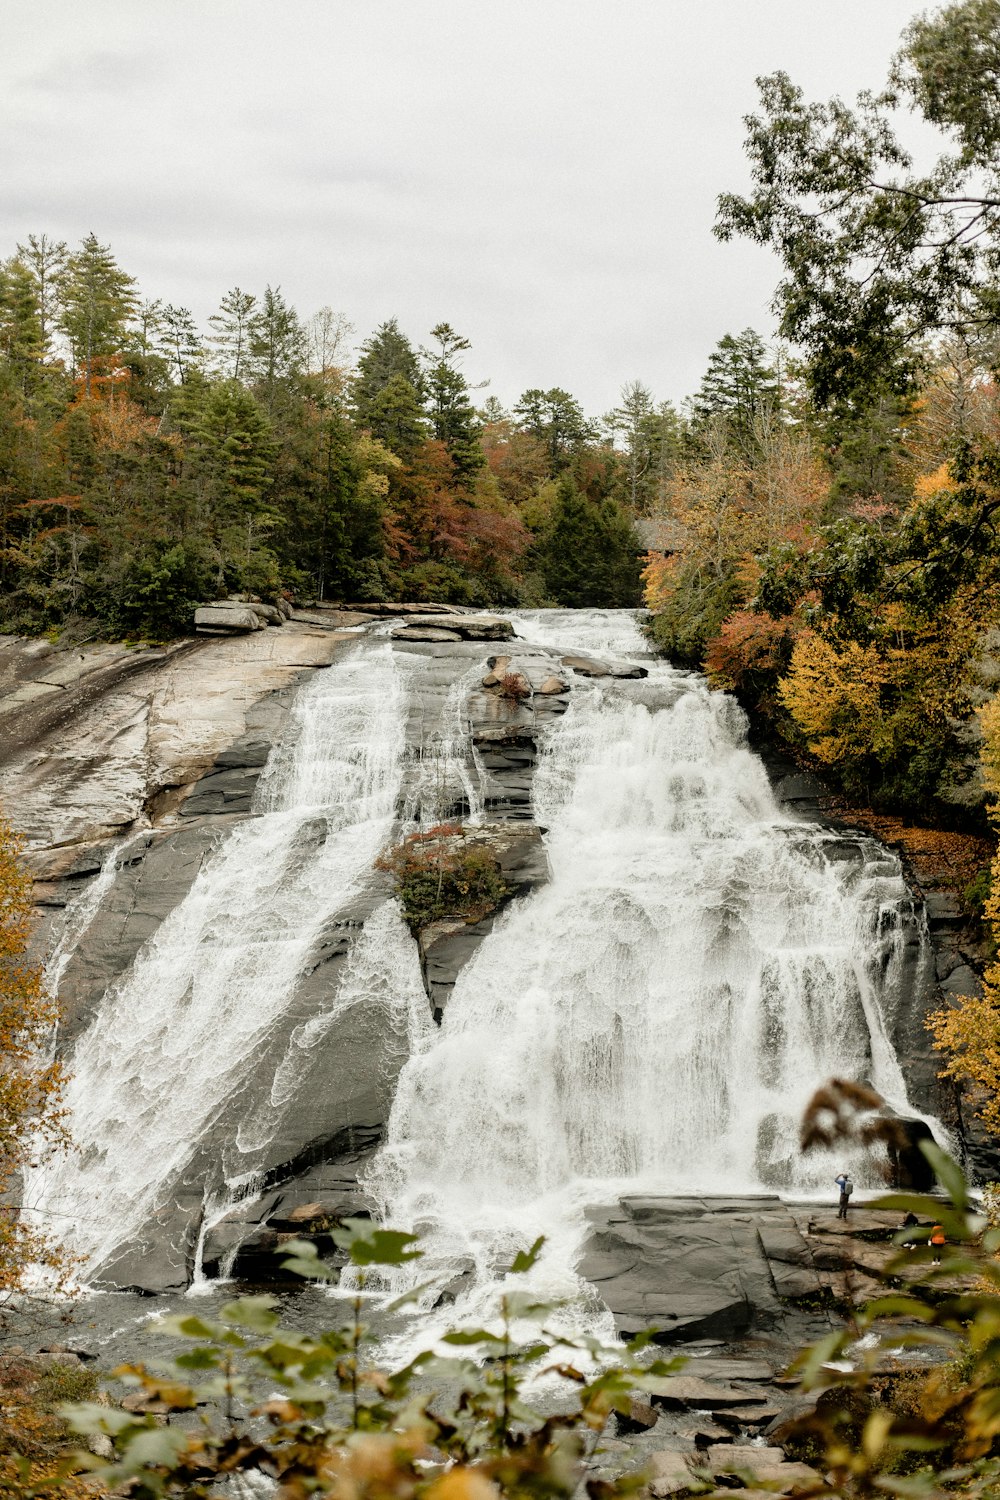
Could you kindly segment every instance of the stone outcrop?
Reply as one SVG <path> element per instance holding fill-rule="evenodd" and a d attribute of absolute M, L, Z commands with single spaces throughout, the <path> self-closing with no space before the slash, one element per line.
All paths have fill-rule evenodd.
<path fill-rule="evenodd" d="M 511 622 L 498 616 L 478 616 L 462 614 L 410 616 L 405 623 L 392 631 L 393 638 L 403 640 L 424 640 L 439 641 L 451 638 L 472 641 L 489 641 L 510 639 L 514 633 Z M 448 635 L 426 635 L 427 631 L 447 631 Z"/>
<path fill-rule="evenodd" d="M 469 923 L 457 918 L 446 919 L 429 924 L 420 934 L 419 944 L 424 981 L 435 1019 L 440 1020 L 462 968 L 492 929 L 502 907 L 476 922 Z M 496 856 L 502 873 L 509 886 L 507 901 L 528 893 L 535 886 L 548 878 L 548 861 L 540 831 L 536 826 L 507 823 L 469 829 L 461 840 L 464 847 L 486 847 Z"/>
<path fill-rule="evenodd" d="M 248 605 L 231 603 L 219 603 L 198 608 L 195 612 L 194 619 L 195 630 L 201 633 L 239 633 L 255 631 L 262 628 L 262 621 L 252 607 Z"/>

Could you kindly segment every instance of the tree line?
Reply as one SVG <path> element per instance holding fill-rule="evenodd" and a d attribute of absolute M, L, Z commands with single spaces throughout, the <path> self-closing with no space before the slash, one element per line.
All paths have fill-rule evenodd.
<path fill-rule="evenodd" d="M 624 390 L 621 409 L 595 423 L 565 389 L 528 389 L 510 412 L 493 396 L 481 404 L 462 367 L 470 342 L 443 321 L 416 347 L 391 317 L 362 342 L 356 361 L 349 358 L 350 326 L 328 307 L 304 320 L 275 285 L 258 295 L 233 287 L 201 330 L 188 309 L 141 297 L 135 280 L 93 233 L 76 250 L 41 233 L 27 237 L 0 266 L 0 618 L 6 629 L 33 632 L 82 619 L 105 633 L 167 635 L 188 629 L 195 603 L 232 592 L 271 598 L 281 591 L 327 600 L 422 599 L 473 605 L 638 605 L 641 545 L 632 524 L 649 502 L 661 451 L 672 442 L 674 418 L 637 382 Z"/>

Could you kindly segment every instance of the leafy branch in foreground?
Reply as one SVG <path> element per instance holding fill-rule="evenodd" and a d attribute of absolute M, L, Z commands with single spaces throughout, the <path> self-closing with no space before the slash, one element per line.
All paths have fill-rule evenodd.
<path fill-rule="evenodd" d="M 502 1296 L 497 1327 L 455 1330 L 441 1341 L 454 1355 L 423 1351 L 401 1369 L 389 1373 L 374 1363 L 371 1333 L 362 1321 L 369 1269 L 395 1267 L 420 1256 L 413 1235 L 378 1228 L 366 1220 L 348 1220 L 332 1234 L 349 1256 L 356 1285 L 349 1324 L 314 1336 L 281 1326 L 274 1297 L 246 1297 L 222 1307 L 217 1321 L 186 1314 L 159 1320 L 157 1331 L 190 1344 L 162 1376 L 138 1364 L 115 1372 L 140 1387 L 145 1413 L 85 1403 L 64 1408 L 73 1430 L 89 1438 L 104 1434 L 115 1446 L 110 1463 L 81 1452 L 77 1467 L 111 1490 L 126 1486 L 134 1500 L 165 1496 L 208 1496 L 222 1477 L 258 1472 L 277 1480 L 283 1500 L 296 1500 L 314 1493 L 417 1500 L 499 1500 L 499 1496 L 569 1497 L 580 1483 L 587 1433 L 601 1431 L 612 1410 L 626 1410 L 633 1390 L 676 1369 L 678 1361 L 656 1361 L 640 1369 L 632 1358 L 648 1337 L 612 1352 L 590 1338 L 568 1339 L 544 1326 L 555 1305 L 539 1302 L 513 1284 Z M 294 1240 L 283 1248 L 286 1268 L 312 1281 L 335 1282 L 341 1273 L 320 1260 L 312 1243 Z M 542 1414 L 525 1395 L 528 1378 L 540 1372 L 561 1375 L 565 1389 L 557 1411 Z M 544 1243 L 540 1240 L 513 1260 L 512 1279 L 530 1271 Z M 381 1310 L 391 1314 L 421 1296 L 420 1286 Z"/>

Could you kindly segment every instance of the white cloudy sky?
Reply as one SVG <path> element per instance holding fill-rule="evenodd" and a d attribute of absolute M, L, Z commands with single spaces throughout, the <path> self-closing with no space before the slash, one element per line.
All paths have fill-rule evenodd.
<path fill-rule="evenodd" d="M 330 303 L 365 333 L 392 314 L 418 343 L 436 321 L 447 319 L 474 342 L 466 370 L 508 403 L 529 385 L 568 387 L 596 414 L 612 405 L 623 380 L 641 377 L 661 396 L 679 399 L 696 386 L 717 338 L 751 324 L 768 333 L 776 264 L 759 246 L 717 244 L 711 234 L 716 193 L 746 185 L 741 116 L 755 105 L 754 75 L 782 67 L 816 96 L 879 85 L 914 0 L 517 0 L 2 0 L 0 24 L 0 256 L 32 230 L 75 241 L 91 229 L 111 245 L 148 296 L 188 305 L 202 322 L 234 283 L 253 291 L 278 282 L 303 315 Z"/>

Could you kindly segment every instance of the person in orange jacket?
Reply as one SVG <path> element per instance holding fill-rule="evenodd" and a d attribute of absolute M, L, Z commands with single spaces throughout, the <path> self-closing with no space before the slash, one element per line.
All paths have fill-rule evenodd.
<path fill-rule="evenodd" d="M 935 1224 L 932 1228 L 929 1243 L 934 1249 L 933 1264 L 940 1264 L 942 1247 L 946 1244 L 946 1237 L 943 1228 L 940 1224 Z"/>

